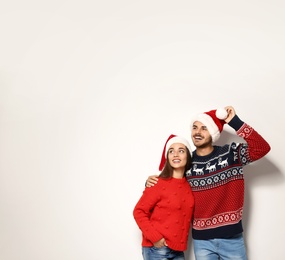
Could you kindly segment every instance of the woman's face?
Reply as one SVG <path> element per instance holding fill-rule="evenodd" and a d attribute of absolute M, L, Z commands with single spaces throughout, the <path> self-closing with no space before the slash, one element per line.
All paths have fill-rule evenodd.
<path fill-rule="evenodd" d="M 175 143 L 171 145 L 168 151 L 168 159 L 171 166 L 176 169 L 181 168 L 185 168 L 187 161 L 187 151 L 185 145 L 180 143 Z"/>

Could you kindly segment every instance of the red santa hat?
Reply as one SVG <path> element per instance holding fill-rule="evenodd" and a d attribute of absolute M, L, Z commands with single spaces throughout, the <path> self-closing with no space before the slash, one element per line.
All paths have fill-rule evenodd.
<path fill-rule="evenodd" d="M 189 143 L 185 138 L 175 135 L 171 134 L 168 138 L 164 146 L 164 147 L 162 155 L 161 160 L 159 167 L 159 171 L 160 171 L 164 168 L 167 158 L 167 153 L 171 145 L 175 143 L 180 143 L 185 145 L 188 149 L 191 154 L 191 148 Z"/>
<path fill-rule="evenodd" d="M 228 115 L 227 111 L 223 108 L 218 108 L 220 109 L 213 110 L 196 115 L 197 116 L 192 119 L 192 123 L 191 127 L 192 129 L 192 126 L 195 121 L 199 121 L 200 122 L 206 126 L 212 138 L 212 142 L 214 142 L 218 140 L 223 129 L 225 122 L 224 120 L 226 119 Z"/>

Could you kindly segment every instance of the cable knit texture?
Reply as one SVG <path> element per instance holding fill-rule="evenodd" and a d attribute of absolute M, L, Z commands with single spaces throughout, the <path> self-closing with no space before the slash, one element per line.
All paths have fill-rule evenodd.
<path fill-rule="evenodd" d="M 185 178 L 181 179 L 169 178 L 171 179 L 165 179 L 159 178 L 158 183 L 150 188 L 145 188 L 143 194 L 136 205 L 133 211 L 133 215 L 138 225 L 142 232 L 142 246 L 149 247 L 153 246 L 153 244 L 164 237 L 169 248 L 179 251 L 183 251 L 187 249 L 187 243 L 189 234 L 189 230 L 192 219 L 192 215 L 194 204 L 194 198 L 190 187 Z"/>
<path fill-rule="evenodd" d="M 261 158 L 269 152 L 271 148 L 267 142 L 250 126 L 241 121 L 236 115 L 229 125 L 234 128 L 239 136 L 245 139 L 246 143 L 233 143 L 222 146 L 214 146 L 214 151 L 210 154 L 206 156 L 198 156 L 195 150 L 193 154 L 193 165 L 191 171 L 186 177 L 191 186 L 195 200 L 196 207 L 195 207 L 193 223 L 193 230 L 192 234 L 194 239 L 228 238 L 242 232 L 242 217 L 244 202 L 244 185 L 243 166 L 248 164 Z"/>

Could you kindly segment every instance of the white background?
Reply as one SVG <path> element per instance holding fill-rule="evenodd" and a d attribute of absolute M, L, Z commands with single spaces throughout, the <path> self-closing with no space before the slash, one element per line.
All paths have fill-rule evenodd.
<path fill-rule="evenodd" d="M 250 260 L 284 260 L 285 212 L 284 208 L 285 190 L 284 130 L 285 126 L 284 114 L 285 56 L 285 19 L 284 12 L 285 2 L 280 0 L 213 1 L 127 0 L 116 1 L 76 0 L 24 1 L 1 1 L 0 8 L 0 243 L 0 260 L 42 260 L 141 259 L 141 234 L 133 218 L 132 211 L 143 190 L 146 177 L 157 172 L 163 145 L 169 134 L 180 134 L 190 138 L 190 115 L 228 105 L 234 106 L 239 117 L 252 126 L 270 143 L 272 150 L 266 157 L 246 168 L 246 198 L 244 216 L 245 239 Z M 226 126 L 219 143 L 229 142 L 237 138 L 230 127 Z M 191 238 L 186 259 L 194 259 Z"/>

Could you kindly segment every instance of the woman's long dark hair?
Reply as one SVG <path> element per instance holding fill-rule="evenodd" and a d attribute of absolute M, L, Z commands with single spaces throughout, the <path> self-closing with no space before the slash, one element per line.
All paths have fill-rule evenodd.
<path fill-rule="evenodd" d="M 170 164 L 168 160 L 168 153 L 167 151 L 167 156 L 165 165 L 159 176 L 159 177 L 164 178 L 171 178 L 173 174 L 173 168 Z M 192 158 L 190 152 L 186 146 L 187 160 L 185 167 L 184 174 L 185 177 L 185 173 L 191 168 L 192 162 Z"/>

